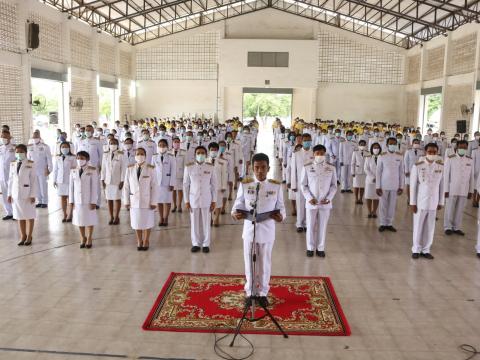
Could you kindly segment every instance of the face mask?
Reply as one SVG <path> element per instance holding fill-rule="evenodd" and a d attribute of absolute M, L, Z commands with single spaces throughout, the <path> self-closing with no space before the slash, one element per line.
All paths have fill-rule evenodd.
<path fill-rule="evenodd" d="M 290 136 L 290 141 L 294 142 L 293 141 L 295 140 L 295 136 Z"/>
<path fill-rule="evenodd" d="M 2 138 L 2 142 L 4 145 L 8 144 L 8 139 L 4 138 Z"/>
<path fill-rule="evenodd" d="M 144 155 L 137 155 L 136 154 L 135 159 L 138 165 L 139 164 L 140 164 L 144 162 L 146 158 Z"/>
<path fill-rule="evenodd" d="M 464 156 L 466 154 L 466 150 L 464 149 L 458 149 L 457 152 L 459 156 Z"/>
<path fill-rule="evenodd" d="M 164 154 L 166 153 L 168 149 L 165 147 L 158 147 L 159 153 Z"/>
<path fill-rule="evenodd" d="M 373 150 L 373 154 L 376 155 L 378 155 L 380 153 L 380 149 L 378 148 L 374 148 Z"/>
<path fill-rule="evenodd" d="M 77 159 L 77 163 L 78 167 L 82 167 L 86 165 L 87 161 L 83 159 Z"/>
<path fill-rule="evenodd" d="M 228 137 L 226 140 L 227 143 L 231 143 L 232 142 L 232 138 Z"/>
<path fill-rule="evenodd" d="M 217 157 L 218 156 L 218 152 L 216 151 L 211 151 L 210 154 L 211 158 L 213 158 L 213 159 Z"/>
<path fill-rule="evenodd" d="M 70 153 L 70 149 L 68 148 L 61 148 L 61 151 L 62 155 L 68 155 Z"/>
<path fill-rule="evenodd" d="M 203 163 L 205 160 L 206 156 L 203 154 L 197 154 L 196 157 L 196 161 L 199 163 Z"/>
<path fill-rule="evenodd" d="M 186 140 L 187 142 L 191 142 L 192 138 L 192 136 L 186 136 Z"/>
<path fill-rule="evenodd" d="M 340 133 L 335 133 L 336 138 L 337 137 L 340 137 Z"/>
<path fill-rule="evenodd" d="M 219 149 L 220 154 L 223 154 L 225 152 L 226 148 L 222 146 L 220 146 Z"/>
<path fill-rule="evenodd" d="M 415 143 L 414 145 L 413 143 L 413 148 L 415 149 L 419 149 L 420 148 L 420 144 Z"/>
<path fill-rule="evenodd" d="M 118 145 L 109 145 L 110 152 L 111 150 L 112 152 L 117 150 L 118 149 Z"/>
<path fill-rule="evenodd" d="M 150 136 L 148 134 L 144 134 L 146 135 L 143 135 L 143 140 L 145 141 L 149 140 Z"/>
<path fill-rule="evenodd" d="M 348 137 L 347 135 L 347 139 L 348 141 L 352 140 L 353 137 L 349 135 Z"/>
<path fill-rule="evenodd" d="M 173 148 L 173 149 L 178 150 L 180 147 L 180 143 L 178 142 L 176 142 L 172 144 Z"/>
<path fill-rule="evenodd" d="M 363 151 L 364 149 L 365 151 L 366 146 L 360 145 L 359 148 L 359 150 Z"/>
<path fill-rule="evenodd" d="M 89 136 L 89 138 L 93 136 L 93 133 L 90 131 L 86 131 L 86 133 L 85 133 L 88 138 Z"/>
<path fill-rule="evenodd" d="M 426 155 L 427 160 L 431 162 L 435 161 L 437 159 L 437 155 Z"/>
<path fill-rule="evenodd" d="M 311 141 L 303 141 L 303 148 L 305 149 L 309 149 L 311 146 Z"/>
<path fill-rule="evenodd" d="M 214 133 L 212 131 L 211 133 L 210 131 L 209 136 L 213 137 Z"/>
<path fill-rule="evenodd" d="M 26 154 L 24 153 L 15 153 L 15 157 L 17 161 L 24 161 L 26 158 Z"/>
<path fill-rule="evenodd" d="M 33 140 L 34 144 L 39 144 L 40 140 L 39 138 L 34 138 Z"/>
<path fill-rule="evenodd" d="M 323 155 L 318 155 L 314 157 L 314 160 L 317 164 L 323 162 L 325 160 L 325 156 Z"/>
<path fill-rule="evenodd" d="M 378 136 L 378 132 L 374 132 L 374 136 Z"/>

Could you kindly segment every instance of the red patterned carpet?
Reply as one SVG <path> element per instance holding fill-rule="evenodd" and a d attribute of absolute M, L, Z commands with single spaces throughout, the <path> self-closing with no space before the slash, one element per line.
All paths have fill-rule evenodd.
<path fill-rule="evenodd" d="M 244 301 L 244 275 L 218 275 L 179 273 L 171 273 L 143 326 L 143 330 L 194 332 L 233 332 L 242 313 Z M 271 278 L 269 298 L 271 314 L 278 320 L 285 331 L 290 335 L 343 336 L 350 335 L 350 329 L 328 277 L 284 277 L 276 276 Z M 280 334 L 269 318 L 265 318 L 256 322 L 243 322 L 242 333 L 257 334 Z M 265 312 L 261 309 L 256 311 L 256 317 L 262 316 Z"/>

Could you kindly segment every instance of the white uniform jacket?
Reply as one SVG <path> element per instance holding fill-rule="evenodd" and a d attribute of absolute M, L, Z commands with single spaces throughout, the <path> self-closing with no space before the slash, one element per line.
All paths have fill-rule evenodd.
<path fill-rule="evenodd" d="M 126 172 L 123 190 L 123 203 L 137 209 L 149 209 L 153 206 L 156 206 L 159 188 L 157 181 L 157 177 L 154 165 L 143 163 L 139 179 L 137 173 L 138 165 L 136 164 L 128 166 Z"/>
<path fill-rule="evenodd" d="M 8 184 L 8 196 L 10 196 L 14 199 L 24 199 L 35 198 L 37 195 L 37 186 L 36 171 L 34 162 L 30 160 L 24 160 L 17 175 L 18 162 L 14 161 L 10 163 L 9 175 Z"/>
<path fill-rule="evenodd" d="M 105 182 L 106 185 L 118 185 L 123 182 L 125 177 L 126 169 L 128 165 L 125 153 L 118 150 L 113 152 L 113 159 L 112 156 L 112 152 L 109 151 L 104 153 L 103 158 L 101 172 L 101 180 Z"/>
<path fill-rule="evenodd" d="M 306 164 L 303 169 L 301 179 L 301 189 L 306 200 L 306 209 L 328 209 L 332 208 L 332 201 L 337 189 L 337 181 L 336 168 L 335 166 L 324 161 L 317 163 L 314 162 Z M 309 200 L 316 199 L 318 203 L 317 205 L 311 205 Z M 320 204 L 320 200 L 329 200 L 329 204 Z"/>
<path fill-rule="evenodd" d="M 82 205 L 93 204 L 97 204 L 99 191 L 98 192 L 99 182 L 99 175 L 97 169 L 93 166 L 87 166 L 83 168 L 83 174 L 80 177 L 80 168 L 72 169 L 70 173 L 69 196 L 69 203 Z"/>
<path fill-rule="evenodd" d="M 473 193 L 474 187 L 474 177 L 473 160 L 468 156 L 459 156 L 457 153 L 446 158 L 444 169 L 444 184 L 445 192 L 449 193 L 449 196 L 468 196 L 468 193 Z"/>
<path fill-rule="evenodd" d="M 436 210 L 438 205 L 444 206 L 445 201 L 445 195 L 443 185 L 443 174 L 444 166 L 442 161 L 440 160 L 430 163 L 426 160 L 424 160 L 416 163 L 412 168 L 410 178 L 410 205 L 416 205 L 419 210 Z"/>
<path fill-rule="evenodd" d="M 394 190 L 403 189 L 404 185 L 404 169 L 403 158 L 402 154 L 398 153 L 388 153 L 383 153 L 378 157 L 376 171 L 376 189 L 380 189 L 390 191 Z"/>
<path fill-rule="evenodd" d="M 190 163 L 185 166 L 184 180 L 183 184 L 185 201 L 190 203 L 191 208 L 206 208 L 210 207 L 211 203 L 217 201 L 217 181 L 215 172 L 213 166 L 210 164 L 205 162 L 201 164 L 197 162 Z"/>

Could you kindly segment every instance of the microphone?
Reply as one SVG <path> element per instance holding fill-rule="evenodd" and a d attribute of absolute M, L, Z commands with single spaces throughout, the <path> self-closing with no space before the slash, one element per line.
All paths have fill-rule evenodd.
<path fill-rule="evenodd" d="M 260 182 L 257 182 L 256 191 L 256 196 L 258 197 L 260 185 Z"/>

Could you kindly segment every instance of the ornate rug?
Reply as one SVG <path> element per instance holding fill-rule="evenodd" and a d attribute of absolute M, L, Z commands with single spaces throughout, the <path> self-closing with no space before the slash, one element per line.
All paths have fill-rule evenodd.
<path fill-rule="evenodd" d="M 143 330 L 190 332 L 233 332 L 242 314 L 244 306 L 244 288 L 245 279 L 243 275 L 218 275 L 183 273 L 172 272 L 157 299 L 143 326 Z M 272 276 L 270 284 L 270 292 L 268 298 L 270 305 L 269 310 L 289 335 L 344 336 L 350 335 L 350 329 L 328 277 L 290 277 Z M 266 317 L 256 322 L 243 321 L 242 334 L 280 334 L 270 318 Z M 262 308 L 256 310 L 255 317 L 265 315 Z"/>

